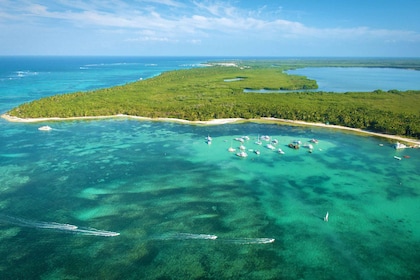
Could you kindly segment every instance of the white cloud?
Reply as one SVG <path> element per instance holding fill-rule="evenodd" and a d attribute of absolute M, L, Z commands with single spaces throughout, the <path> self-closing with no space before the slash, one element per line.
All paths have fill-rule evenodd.
<path fill-rule="evenodd" d="M 265 6 L 252 10 L 247 10 L 234 6 L 228 2 L 191 0 L 190 2 L 171 0 L 136 0 L 133 5 L 121 0 L 108 1 L 94 0 L 89 1 L 73 0 L 60 0 L 48 5 L 46 1 L 41 1 L 36 4 L 29 0 L 18 0 L 14 2 L 3 0 L 0 4 L 0 22 L 4 22 L 2 28 L 12 24 L 39 26 L 45 30 L 52 27 L 51 21 L 55 21 L 54 28 L 72 29 L 73 33 L 82 32 L 91 32 L 112 33 L 116 31 L 128 42 L 186 42 L 203 45 L 207 42 L 218 40 L 233 41 L 256 40 L 260 41 L 281 42 L 287 40 L 299 42 L 320 41 L 324 40 L 332 42 L 339 41 L 376 40 L 384 42 L 420 42 L 420 36 L 418 32 L 406 30 L 378 29 L 362 26 L 357 26 L 350 28 L 340 28 L 336 27 L 322 28 L 307 25 L 299 21 L 286 20 L 280 17 L 284 8 L 279 7 L 275 12 Z"/>

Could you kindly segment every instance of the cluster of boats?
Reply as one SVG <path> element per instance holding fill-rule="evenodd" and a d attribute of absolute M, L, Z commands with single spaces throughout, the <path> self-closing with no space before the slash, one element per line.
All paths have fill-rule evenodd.
<path fill-rule="evenodd" d="M 259 149 L 247 149 L 244 144 L 246 142 L 250 140 L 249 136 L 241 136 L 243 137 L 238 137 L 234 139 L 240 143 L 238 150 L 232 147 L 232 145 L 228 148 L 228 152 L 235 153 L 237 157 L 245 158 L 249 156 L 247 152 L 252 152 L 258 155 L 261 153 Z M 278 147 L 279 141 L 276 139 L 271 139 L 271 137 L 267 135 L 258 136 L 257 141 L 253 143 L 259 146 L 263 146 L 268 149 L 276 152 L 280 154 L 286 154 L 282 149 Z M 310 143 L 318 143 L 318 140 L 312 138 L 309 142 L 302 145 L 302 142 L 298 140 L 291 142 L 288 146 L 294 149 L 299 149 L 301 145 L 306 148 L 308 148 L 309 152 L 312 152 L 314 146 Z M 208 139 L 209 135 L 207 138 Z"/>

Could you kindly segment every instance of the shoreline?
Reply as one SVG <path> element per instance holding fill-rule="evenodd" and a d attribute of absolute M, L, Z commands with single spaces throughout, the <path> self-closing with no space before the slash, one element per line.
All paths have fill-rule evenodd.
<path fill-rule="evenodd" d="M 197 125 L 219 125 L 244 122 L 269 123 L 274 123 L 294 125 L 320 127 L 353 132 L 359 134 L 372 136 L 394 140 L 412 144 L 416 147 L 420 147 L 420 140 L 406 138 L 401 136 L 372 132 L 356 128 L 352 128 L 343 126 L 320 123 L 316 123 L 293 120 L 271 118 L 249 119 L 236 118 L 222 119 L 215 119 L 207 121 L 190 121 L 181 119 L 169 118 L 156 118 L 133 116 L 121 114 L 108 116 L 97 116 L 77 117 L 61 118 L 57 117 L 45 118 L 24 118 L 26 119 L 11 116 L 7 114 L 2 114 L 1 117 L 10 122 L 31 123 L 50 121 L 86 120 L 105 119 L 122 118 L 126 118 L 138 120 L 172 122 Z"/>

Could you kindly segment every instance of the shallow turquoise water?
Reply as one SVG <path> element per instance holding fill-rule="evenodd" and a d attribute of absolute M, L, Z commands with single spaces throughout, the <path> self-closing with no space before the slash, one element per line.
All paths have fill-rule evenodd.
<path fill-rule="evenodd" d="M 205 127 L 166 123 L 125 120 L 47 123 L 55 129 L 47 133 L 39 131 L 36 124 L 22 126 L 27 138 L 1 148 L 1 204 L 0 231 L 2 260 L 1 273 L 7 277 L 39 275 L 48 279 L 71 277 L 88 278 L 92 277 L 144 279 L 169 278 L 243 278 L 247 279 L 298 278 L 323 278 L 372 279 L 390 277 L 411 278 L 419 271 L 417 246 L 420 240 L 419 195 L 418 183 L 419 149 L 396 151 L 384 140 L 321 129 L 247 123 Z M 65 231 L 16 225 L 10 222 L 10 217 L 22 218 L 33 223 L 40 221 L 74 225 L 121 233 L 115 237 L 88 236 Z M 255 144 L 258 135 L 268 135 L 279 140 L 284 155 Z M 313 138 L 320 139 L 310 154 L 307 149 L 292 150 L 286 145 L 297 138 L 304 142 Z M 227 150 L 231 146 L 238 149 L 240 143 L 233 139 L 245 135 L 251 138 L 243 143 L 247 148 L 248 158 L 240 158 Z M 217 239 L 191 239 L 179 233 L 215 235 Z M 259 238 L 274 238 L 274 243 L 258 244 Z M 411 156 L 400 161 L 393 159 L 394 155 Z M 213 137 L 211 146 L 204 141 L 207 134 Z M 23 132 L 8 132 L 11 140 Z M 324 222 L 323 217 L 328 210 L 330 222 Z M 249 150 L 260 149 L 260 156 Z"/>
<path fill-rule="evenodd" d="M 419 254 L 420 234 L 419 199 L 420 149 L 394 150 L 387 140 L 356 135 L 327 129 L 251 123 L 214 126 L 198 126 L 170 123 L 115 119 L 110 120 L 55 122 L 36 124 L 9 123 L 1 119 L 0 152 L 0 275 L 2 279 L 311 279 L 355 279 L 414 278 L 420 273 Z M 277 139 L 283 155 L 255 143 L 262 134 Z M 287 146 L 291 141 L 300 140 L 304 143 L 313 138 L 319 139 L 311 154 L 305 147 L 294 151 Z M 229 146 L 238 149 L 240 143 L 234 139 L 246 135 L 251 139 L 243 142 L 249 157 L 241 158 L 228 151 Z M 27 99 L 40 88 L 25 85 Z M 1 104 L 2 108 L 11 107 L 20 97 L 8 96 L 11 102 Z M 37 130 L 40 125 L 50 125 L 54 130 L 47 132 Z M 18 88 L 8 85 L 8 91 L 19 92 Z M 210 145 L 204 140 L 209 134 L 213 139 Z M 119 236 L 102 236 L 114 231 Z M 328 210 L 329 222 L 322 220 Z M 402 157 L 401 161 L 393 159 L 394 155 Z M 253 153 L 258 148 L 261 155 Z M 90 81 L 84 85 L 94 86 Z"/>

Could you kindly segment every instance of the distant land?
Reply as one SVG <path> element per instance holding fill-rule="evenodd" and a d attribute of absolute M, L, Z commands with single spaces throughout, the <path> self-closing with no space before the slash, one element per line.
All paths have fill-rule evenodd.
<path fill-rule="evenodd" d="M 401 91 L 397 90 L 365 92 L 350 92 L 342 93 L 309 91 L 317 88 L 317 82 L 305 77 L 285 74 L 286 70 L 304 67 L 376 67 L 399 68 L 420 70 L 420 60 L 404 58 L 398 59 L 349 59 L 341 58 L 313 59 L 240 59 L 208 62 L 206 67 L 171 71 L 152 78 L 114 87 L 86 92 L 78 92 L 47 97 L 20 105 L 5 114 L 11 119 L 58 118 L 62 119 L 86 117 L 124 115 L 151 118 L 164 118 L 194 121 L 207 121 L 216 119 L 248 119 L 271 118 L 336 125 L 382 133 L 420 139 L 420 91 L 416 90 Z M 292 90 L 290 92 L 270 93 L 245 92 L 244 89 Z"/>

